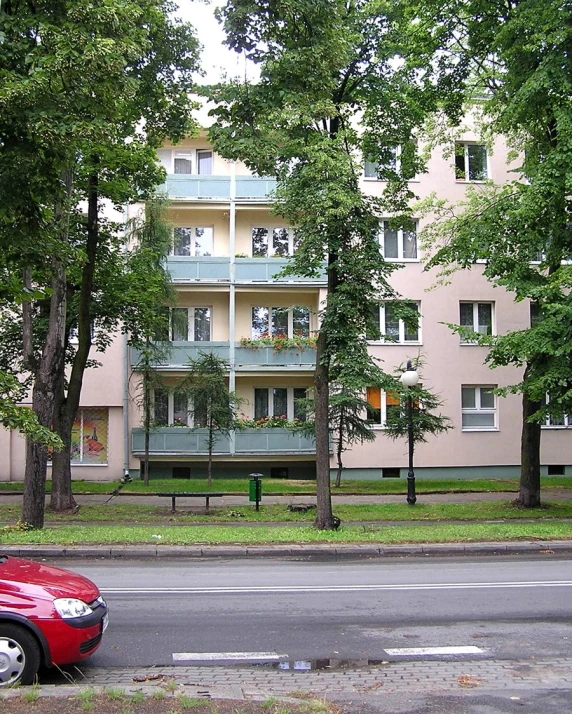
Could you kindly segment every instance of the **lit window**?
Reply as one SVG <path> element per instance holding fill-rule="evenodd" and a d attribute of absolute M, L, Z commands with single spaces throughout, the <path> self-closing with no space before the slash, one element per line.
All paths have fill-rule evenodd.
<path fill-rule="evenodd" d="M 211 341 L 211 310 L 207 307 L 185 307 L 183 308 L 171 308 L 171 314 L 170 337 L 172 341 Z"/>
<path fill-rule="evenodd" d="M 417 232 L 416 227 L 411 230 L 392 228 L 388 220 L 382 220 L 380 224 L 379 240 L 382 253 L 386 260 L 418 260 Z"/>
<path fill-rule="evenodd" d="M 455 175 L 457 180 L 462 181 L 483 181 L 488 178 L 487 159 L 487 147 L 481 144 L 457 142 L 455 145 Z"/>
<path fill-rule="evenodd" d="M 289 309 L 277 307 L 256 306 L 252 308 L 252 338 L 257 339 L 268 336 L 273 337 L 280 335 L 292 338 L 296 336 L 308 337 L 310 333 L 310 312 L 309 308 L 297 306 Z"/>
<path fill-rule="evenodd" d="M 468 331 L 484 335 L 489 335 L 493 334 L 493 303 L 489 302 L 460 302 L 460 325 Z M 473 343 L 474 339 L 467 335 L 461 335 L 461 342 L 467 344 Z"/>
<path fill-rule="evenodd" d="M 401 409 L 401 406 L 399 394 L 395 392 L 387 392 L 378 387 L 367 387 L 366 392 L 366 400 L 368 404 L 366 411 L 366 418 L 368 422 L 374 426 L 385 426 L 387 415 L 389 409 L 397 408 Z"/>
<path fill-rule="evenodd" d="M 213 227 L 198 227 L 176 227 L 174 230 L 173 255 L 180 256 L 207 257 L 213 255 Z"/>
<path fill-rule="evenodd" d="M 462 426 L 463 430 L 487 430 L 496 429 L 496 396 L 493 391 L 494 386 L 462 386 L 461 390 L 462 402 Z"/>
<path fill-rule="evenodd" d="M 252 240 L 252 257 L 287 257 L 293 255 L 297 246 L 294 231 L 287 227 L 258 226 L 252 228 L 251 234 Z"/>
<path fill-rule="evenodd" d="M 373 319 L 379 331 L 379 337 L 371 336 L 367 335 L 367 339 L 379 339 L 389 344 L 394 343 L 398 344 L 413 343 L 421 343 L 421 338 L 419 321 L 415 324 L 411 324 L 407 323 L 396 315 L 395 307 L 391 302 L 378 306 L 374 306 L 372 310 Z M 408 306 L 419 314 L 419 303 L 409 303 Z"/>

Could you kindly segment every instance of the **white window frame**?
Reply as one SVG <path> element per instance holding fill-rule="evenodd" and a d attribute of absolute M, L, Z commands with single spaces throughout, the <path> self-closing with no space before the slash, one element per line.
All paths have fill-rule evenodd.
<path fill-rule="evenodd" d="M 382 255 L 387 262 L 393 262 L 416 263 L 420 262 L 419 229 L 419 225 L 417 220 L 414 221 L 415 226 L 414 231 L 416 238 L 416 257 L 412 258 L 404 258 L 404 233 L 410 233 L 413 231 L 405 231 L 401 228 L 397 229 L 398 253 L 398 257 L 396 258 L 385 256 L 385 235 L 386 223 L 391 219 L 385 218 L 380 220 L 380 228 L 378 234 L 378 239 Z"/>
<path fill-rule="evenodd" d="M 477 141 L 457 141 L 455 144 L 455 180 L 460 183 L 483 183 L 490 179 L 490 159 L 488 149 L 486 145 Z M 470 179 L 470 165 L 469 146 L 480 146 L 484 148 L 485 152 L 485 164 L 486 176 L 482 179 Z M 457 146 L 463 146 L 464 150 L 464 178 L 457 176 L 457 168 L 456 164 L 457 150 Z"/>
<path fill-rule="evenodd" d="M 364 158 L 363 173 L 364 180 L 369 181 L 374 181 L 387 182 L 387 179 L 381 178 L 376 174 L 379 167 L 379 163 L 370 161 Z M 401 164 L 402 144 L 391 146 L 387 147 L 393 151 L 393 158 L 391 170 L 395 171 L 396 174 L 401 175 Z M 375 175 L 371 176 L 366 175 L 366 164 L 370 164 L 374 167 Z M 414 182 L 419 181 L 419 176 L 417 175 L 407 180 L 410 182 Z M 416 146 L 417 148 L 417 139 L 412 139 Z"/>
<path fill-rule="evenodd" d="M 252 225 L 250 233 L 250 249 L 252 257 L 273 257 L 283 258 L 295 255 L 296 247 L 297 247 L 294 229 L 289 226 L 265 224 L 260 224 L 256 225 Z M 253 231 L 262 229 L 268 231 L 268 248 L 266 256 L 255 256 L 253 248 Z M 287 256 L 280 256 L 275 253 L 274 246 L 274 230 L 288 230 L 288 251 Z"/>
<path fill-rule="evenodd" d="M 77 323 L 70 327 L 68 338 L 69 343 L 74 345 L 78 344 L 79 340 L 79 335 Z M 90 338 L 92 342 L 94 341 L 96 332 L 93 322 L 90 322 Z"/>
<path fill-rule="evenodd" d="M 421 319 L 421 306 L 419 301 L 407 301 L 417 307 L 418 315 L 418 328 L 417 326 L 418 336 L 416 340 L 405 340 L 405 330 L 406 326 L 403 319 L 399 318 L 399 336 L 397 340 L 387 340 L 384 336 L 386 332 L 385 316 L 387 302 L 374 308 L 379 310 L 378 321 L 378 326 L 380 330 L 380 338 L 377 340 L 367 340 L 372 344 L 401 345 L 422 344 Z"/>
<path fill-rule="evenodd" d="M 210 148 L 205 147 L 203 148 L 191 148 L 185 149 L 183 148 L 170 150 L 168 149 L 160 149 L 157 153 L 160 162 L 165 168 L 168 175 L 175 175 L 175 160 L 182 159 L 189 161 L 191 164 L 191 170 L 187 173 L 176 174 L 178 176 L 207 176 L 212 174 L 199 174 L 198 170 L 199 166 L 199 155 L 202 153 L 210 153 L 212 165 L 214 169 L 214 151 Z"/>
<path fill-rule="evenodd" d="M 367 387 L 365 397 L 367 401 L 367 389 L 378 389 L 380 393 L 380 412 L 379 421 L 369 420 L 368 421 L 370 428 L 375 429 L 385 429 L 386 425 L 387 417 L 387 398 L 388 392 L 378 387 Z"/>
<path fill-rule="evenodd" d="M 253 311 L 259 309 L 264 309 L 268 310 L 268 327 L 267 334 L 269 337 L 273 337 L 272 326 L 272 310 L 278 310 L 287 312 L 288 322 L 288 329 L 287 338 L 293 338 L 297 335 L 294 334 L 294 314 L 293 316 L 294 307 L 286 307 L 262 305 L 251 305 L 251 339 L 259 339 L 259 336 L 254 336 Z M 302 305 L 300 306 L 294 306 L 308 311 L 308 337 L 312 335 L 312 324 L 311 326 L 312 317 L 311 308 Z"/>
<path fill-rule="evenodd" d="M 174 408 L 175 392 L 171 389 L 166 388 L 162 390 L 156 388 L 152 390 L 151 397 L 151 407 L 152 419 L 154 422 L 156 417 L 155 410 L 155 399 L 156 391 L 163 391 L 167 393 L 168 402 L 167 417 L 167 424 L 161 426 L 160 428 L 170 427 L 175 421 Z M 194 422 L 191 409 L 189 407 L 189 399 L 187 396 L 187 402 L 186 425 L 190 427 L 194 427 Z"/>
<path fill-rule="evenodd" d="M 190 226 L 174 226 L 173 231 L 171 245 L 171 255 L 178 258 L 203 257 L 209 258 L 214 256 L 214 225 L 192 225 Z M 197 256 L 196 237 L 196 230 L 210 230 L 212 233 L 212 249 L 210 255 L 201 255 Z M 179 254 L 175 252 L 176 248 L 175 243 L 175 234 L 177 229 L 186 230 L 190 230 L 190 238 L 189 255 Z"/>
<path fill-rule="evenodd" d="M 470 304 L 473 308 L 473 313 L 472 332 L 479 334 L 487 334 L 479 332 L 478 315 L 479 305 L 491 305 L 491 335 L 496 335 L 496 317 L 495 302 L 486 300 L 477 301 L 467 300 L 459 300 L 459 324 L 461 327 L 460 318 L 461 304 Z M 473 340 L 465 338 L 460 334 L 460 341 L 461 345 L 477 345 L 478 343 Z M 462 327 L 471 327 L 466 325 Z"/>
<path fill-rule="evenodd" d="M 542 428 L 551 429 L 558 429 L 560 430 L 565 429 L 572 428 L 572 415 L 565 415 L 562 417 L 563 421 L 563 424 L 555 424 L 551 423 L 552 418 L 550 414 L 545 418 L 545 422 L 541 426 Z M 546 396 L 546 404 L 550 401 L 548 393 Z"/>
<path fill-rule="evenodd" d="M 461 430 L 466 432 L 485 431 L 498 431 L 498 401 L 496 393 L 492 392 L 494 403 L 493 407 L 481 407 L 481 390 L 494 390 L 497 385 L 481 385 L 461 384 Z M 493 414 L 493 425 L 489 426 L 465 426 L 463 423 L 463 414 L 473 415 L 474 414 Z M 462 402 L 462 389 L 473 389 L 475 394 L 475 407 L 463 407 Z"/>
<path fill-rule="evenodd" d="M 185 342 L 193 342 L 204 343 L 212 341 L 213 325 L 213 321 L 212 317 L 213 313 L 211 306 L 201 305 L 189 307 L 181 306 L 169 309 L 169 333 L 170 341 Z M 208 310 L 209 320 L 209 340 L 197 340 L 195 337 L 195 312 L 197 309 Z M 183 310 L 187 311 L 187 326 L 188 340 L 174 340 L 174 333 L 175 325 L 173 319 L 173 310 Z"/>
<path fill-rule="evenodd" d="M 273 389 L 287 389 L 287 412 L 286 414 L 287 420 L 291 421 L 295 419 L 295 414 L 294 410 L 295 406 L 294 389 L 303 389 L 307 393 L 309 388 L 305 387 L 286 387 L 275 385 L 271 387 L 253 387 L 253 396 L 252 407 L 253 419 L 258 418 L 255 416 L 256 402 L 256 390 L 267 391 L 268 393 L 268 417 L 282 416 L 282 414 L 274 414 L 274 410 Z"/>

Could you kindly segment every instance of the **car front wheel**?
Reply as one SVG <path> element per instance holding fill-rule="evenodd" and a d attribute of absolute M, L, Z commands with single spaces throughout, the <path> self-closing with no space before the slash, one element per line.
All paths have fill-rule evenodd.
<path fill-rule="evenodd" d="M 23 627 L 10 623 L 0 623 L 0 687 L 12 685 L 19 683 L 23 685 L 31 684 L 36 677 L 40 664 L 40 650 L 37 642 L 33 635 Z"/>

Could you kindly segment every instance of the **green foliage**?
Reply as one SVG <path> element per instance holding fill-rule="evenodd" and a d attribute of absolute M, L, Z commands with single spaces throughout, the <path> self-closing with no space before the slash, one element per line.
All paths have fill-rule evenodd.
<path fill-rule="evenodd" d="M 240 342 L 241 346 L 254 350 L 264 347 L 272 347 L 275 352 L 279 352 L 285 350 L 291 350 L 316 349 L 317 338 L 313 337 L 306 337 L 301 335 L 297 335 L 291 338 L 284 335 L 278 335 L 276 336 L 263 336 L 259 338 L 241 338 Z"/>

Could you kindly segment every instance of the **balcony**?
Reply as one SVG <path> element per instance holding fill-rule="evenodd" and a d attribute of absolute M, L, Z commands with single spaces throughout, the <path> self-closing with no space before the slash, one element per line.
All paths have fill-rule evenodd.
<path fill-rule="evenodd" d="M 281 258 L 263 257 L 256 258 L 236 258 L 235 273 L 235 278 L 236 282 L 266 282 L 271 281 L 283 283 L 308 283 L 308 284 L 325 282 L 325 268 L 318 278 L 291 275 L 282 277 L 276 277 L 288 263 L 288 259 Z"/>
<path fill-rule="evenodd" d="M 315 455 L 315 443 L 313 438 L 286 429 L 274 428 L 272 429 L 247 429 L 235 432 L 235 443 L 234 456 L 266 455 Z M 207 430 L 181 427 L 160 427 L 152 430 L 150 434 L 150 455 L 155 457 L 162 456 L 180 457 L 189 456 L 208 456 Z M 144 432 L 142 428 L 132 428 L 132 451 L 135 456 L 140 457 L 144 454 Z M 231 441 L 228 437 L 220 436 L 214 446 L 214 455 L 231 456 Z"/>
<path fill-rule="evenodd" d="M 231 196 L 231 177 L 227 175 L 220 176 L 208 175 L 168 174 L 166 181 L 160 188 L 171 200 L 219 200 L 229 201 Z M 236 199 L 240 201 L 256 201 L 267 200 L 270 194 L 276 187 L 276 179 L 251 176 L 238 176 L 235 180 Z"/>
<path fill-rule="evenodd" d="M 176 256 L 169 256 L 167 260 L 167 268 L 174 283 L 188 282 L 193 281 L 216 282 L 230 282 L 230 259 L 227 257 L 198 257 Z"/>
<path fill-rule="evenodd" d="M 279 368 L 283 367 L 313 370 L 315 366 L 316 356 L 315 350 L 311 348 L 299 349 L 289 349 L 276 351 L 271 347 L 262 347 L 255 350 L 237 345 L 235 351 L 235 364 L 238 371 L 268 367 Z M 197 358 L 200 352 L 210 352 L 228 364 L 230 363 L 230 342 L 171 342 L 170 352 L 156 366 L 160 368 L 180 368 L 188 365 L 189 361 Z M 138 350 L 131 348 L 131 366 L 136 369 L 141 361 L 141 354 Z"/>

